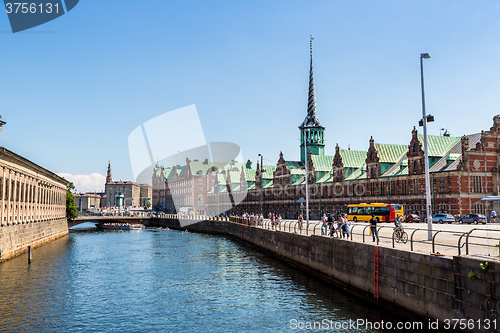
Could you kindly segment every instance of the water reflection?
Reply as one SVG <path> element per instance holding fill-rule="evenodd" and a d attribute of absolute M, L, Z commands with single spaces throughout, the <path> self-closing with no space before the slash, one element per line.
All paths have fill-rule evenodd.
<path fill-rule="evenodd" d="M 142 231 L 110 232 L 95 231 L 72 234 L 45 246 L 35 249 L 32 264 L 28 265 L 26 256 L 21 256 L 0 265 L 0 331 L 109 331 L 214 332 L 272 332 L 289 330 L 291 319 L 314 321 L 329 319 L 339 321 L 362 318 L 374 321 L 399 319 L 376 310 L 337 288 L 305 275 L 267 256 L 222 237 L 201 234 L 146 230 Z"/>

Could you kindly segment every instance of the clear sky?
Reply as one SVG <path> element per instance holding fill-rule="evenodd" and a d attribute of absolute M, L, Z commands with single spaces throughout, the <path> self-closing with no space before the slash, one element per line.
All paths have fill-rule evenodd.
<path fill-rule="evenodd" d="M 326 154 L 333 155 L 336 142 L 343 148 L 366 150 L 371 136 L 379 143 L 409 144 L 411 131 L 421 117 L 421 100 L 419 54 L 428 51 L 432 58 L 425 61 L 424 68 L 427 110 L 437 120 L 429 126 L 429 134 L 439 135 L 441 128 L 446 128 L 454 137 L 490 129 L 493 115 L 500 113 L 500 0 L 467 1 L 457 0 L 289 1 L 170 1 L 164 0 L 130 1 L 83 0 L 68 14 L 39 27 L 15 34 L 11 31 L 6 13 L 0 13 L 1 72 L 0 79 L 0 114 L 7 123 L 0 135 L 0 144 L 54 172 L 87 177 L 96 173 L 104 176 L 110 158 L 114 179 L 133 180 L 128 153 L 127 139 L 132 130 L 146 121 L 165 112 L 192 104 L 196 105 L 207 141 L 228 141 L 240 145 L 244 159 L 256 160 L 259 153 L 264 154 L 265 164 L 275 164 L 281 150 L 288 160 L 299 160 L 299 125 L 306 115 L 309 65 L 309 34 L 314 36 L 314 67 L 318 116 L 325 128 Z M 102 190 L 104 185 L 85 185 L 81 184 L 79 190 Z"/>

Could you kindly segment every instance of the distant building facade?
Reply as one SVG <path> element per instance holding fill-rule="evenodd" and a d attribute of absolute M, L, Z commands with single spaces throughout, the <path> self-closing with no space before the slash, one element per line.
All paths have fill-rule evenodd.
<path fill-rule="evenodd" d="M 91 210 L 97 210 L 105 206 L 101 206 L 102 198 L 104 195 L 104 193 L 75 193 L 74 195 L 77 206 L 78 211 L 83 212 Z"/>
<path fill-rule="evenodd" d="M 217 190 L 216 189 L 219 185 L 218 179 L 220 174 L 225 174 L 234 170 L 240 170 L 236 162 L 225 163 L 221 162 L 210 162 L 207 160 L 202 161 L 186 159 L 186 164 L 182 166 L 178 165 L 173 167 L 164 167 L 156 164 L 152 178 L 153 190 L 152 194 L 153 200 L 153 207 L 158 210 L 169 212 L 175 211 L 176 207 L 190 207 L 195 209 L 197 213 L 202 214 L 207 213 L 207 194 Z"/>
<path fill-rule="evenodd" d="M 110 162 L 108 162 L 108 168 L 105 187 L 106 207 L 108 208 L 120 206 L 131 207 L 144 207 L 147 203 L 152 201 L 152 187 L 148 184 L 139 184 L 129 181 L 113 181 L 111 173 L 111 169 Z"/>

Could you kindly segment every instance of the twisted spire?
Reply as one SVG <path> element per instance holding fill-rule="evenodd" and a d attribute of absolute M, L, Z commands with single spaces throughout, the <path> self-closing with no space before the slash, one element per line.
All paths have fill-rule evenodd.
<path fill-rule="evenodd" d="M 308 102 L 307 115 L 300 127 L 323 127 L 320 122 L 317 116 L 316 111 L 316 102 L 315 98 L 314 79 L 313 71 L 312 50 L 312 44 L 313 38 L 311 35 L 310 40 L 310 66 L 309 81 Z"/>

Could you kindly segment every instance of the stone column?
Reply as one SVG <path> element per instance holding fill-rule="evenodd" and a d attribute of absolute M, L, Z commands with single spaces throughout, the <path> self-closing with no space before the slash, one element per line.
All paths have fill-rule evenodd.
<path fill-rule="evenodd" d="M 13 213 L 12 211 L 13 217 L 13 224 L 17 224 L 18 222 L 18 210 L 19 206 L 18 197 L 18 180 L 17 182 L 18 177 L 18 173 L 16 172 L 14 172 L 14 181 L 12 198 L 13 208 Z"/>
<path fill-rule="evenodd" d="M 37 222 L 42 220 L 43 214 L 43 186 L 41 181 L 40 180 L 38 186 L 39 190 L 39 194 L 38 192 L 39 197 L 38 208 L 38 215 Z"/>
<path fill-rule="evenodd" d="M 50 190 L 50 201 L 49 199 L 50 207 L 50 218 L 53 219 L 55 214 L 54 213 L 55 208 L 54 191 L 54 187 L 51 187 Z"/>
<path fill-rule="evenodd" d="M 43 192 L 43 220 L 45 221 L 47 218 L 47 190 L 45 182 L 44 183 L 42 188 Z"/>
<path fill-rule="evenodd" d="M 23 201 L 23 208 L 22 221 L 23 223 L 27 222 L 28 218 L 27 200 L 27 196 L 28 184 L 27 175 L 23 175 Z"/>
<path fill-rule="evenodd" d="M 38 221 L 39 217 L 38 218 L 39 210 L 38 202 L 39 198 L 39 183 L 38 179 L 35 179 L 34 190 L 35 197 L 34 204 L 35 215 L 34 216 L 34 221 Z"/>
<path fill-rule="evenodd" d="M 50 186 L 51 185 L 48 185 L 47 190 L 47 219 L 51 219 L 52 211 L 51 213 L 52 208 L 51 203 L 51 198 L 52 190 Z"/>
<path fill-rule="evenodd" d="M 21 217 L 22 211 L 22 202 L 21 198 L 22 194 L 22 188 L 21 183 L 22 175 L 21 173 L 17 173 L 16 182 L 16 189 L 17 213 L 17 224 L 20 224 L 22 221 L 22 215 Z"/>
<path fill-rule="evenodd" d="M 35 199 L 34 201 L 35 195 L 35 179 L 32 177 L 30 177 L 30 204 L 30 221 L 31 223 L 34 222 L 35 206 Z"/>
<path fill-rule="evenodd" d="M 42 188 L 42 220 L 46 220 L 46 214 L 47 216 L 46 207 L 46 201 L 47 203 L 46 196 L 46 188 L 45 181 L 42 185 L 41 190 Z"/>
<path fill-rule="evenodd" d="M 60 188 L 58 188 L 58 200 L 57 205 L 58 209 L 57 214 L 57 218 L 61 218 L 62 212 L 62 189 Z"/>
<path fill-rule="evenodd" d="M 6 196 L 5 186 L 6 182 L 5 181 L 5 167 L 2 167 L 1 169 L 2 177 L 1 181 L 2 183 L 1 194 L 0 192 L 1 198 L 1 202 L 0 221 L 0 226 L 2 226 L 4 225 L 4 221 L 6 206 L 6 201 L 5 194 Z"/>
<path fill-rule="evenodd" d="M 7 225 L 9 225 L 11 221 L 11 202 L 12 184 L 12 170 L 9 170 L 8 188 L 7 199 Z"/>

